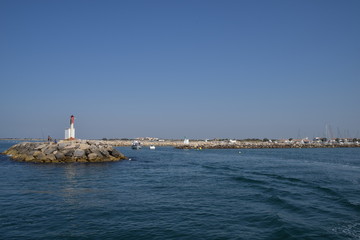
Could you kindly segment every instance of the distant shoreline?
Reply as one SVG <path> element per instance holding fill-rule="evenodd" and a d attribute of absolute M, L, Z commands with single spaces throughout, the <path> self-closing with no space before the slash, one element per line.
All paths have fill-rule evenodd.
<path fill-rule="evenodd" d="M 231 143 L 224 141 L 191 141 L 190 139 L 189 144 L 184 144 L 184 140 L 166 140 L 161 142 L 157 141 L 150 141 L 146 140 L 144 141 L 140 141 L 143 146 L 152 146 L 150 145 L 159 146 L 169 146 L 174 147 L 180 149 L 244 149 L 283 148 L 339 148 L 360 147 L 360 143 L 301 143 L 297 142 L 291 143 L 276 143 L 272 142 L 252 141 L 236 141 Z M 131 146 L 132 141 L 128 140 L 107 140 L 106 142 L 114 146 Z"/>
<path fill-rule="evenodd" d="M 152 146 L 163 146 L 174 147 L 180 149 L 264 149 L 287 148 L 352 148 L 356 148 L 360 147 L 360 143 L 356 142 L 312 142 L 307 143 L 301 142 L 275 142 L 253 141 L 240 140 L 231 142 L 222 140 L 212 140 L 208 141 L 200 140 L 190 140 L 188 144 L 184 144 L 184 140 L 162 140 L 158 141 L 150 140 L 137 140 L 140 141 L 142 146 L 147 147 Z M 129 139 L 127 140 L 88 140 L 86 141 L 97 143 L 110 145 L 116 147 L 126 147 L 131 146 L 134 140 Z M 39 141 L 44 142 L 44 139 L 28 138 L 24 139 L 8 138 L 1 138 L 0 141 Z"/>

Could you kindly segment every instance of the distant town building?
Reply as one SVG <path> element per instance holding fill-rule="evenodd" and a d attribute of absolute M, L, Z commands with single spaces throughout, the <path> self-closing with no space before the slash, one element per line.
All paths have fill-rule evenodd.
<path fill-rule="evenodd" d="M 159 138 L 149 137 L 139 137 L 137 138 L 136 139 L 136 140 L 145 141 L 159 141 Z"/>

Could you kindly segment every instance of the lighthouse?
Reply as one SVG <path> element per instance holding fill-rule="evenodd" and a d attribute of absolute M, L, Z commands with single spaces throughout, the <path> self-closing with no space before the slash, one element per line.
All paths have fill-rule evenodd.
<path fill-rule="evenodd" d="M 72 115 L 71 114 L 70 121 L 70 128 L 66 129 L 65 132 L 65 139 L 68 140 L 74 140 L 75 138 L 75 134 L 74 121 L 75 117 Z"/>

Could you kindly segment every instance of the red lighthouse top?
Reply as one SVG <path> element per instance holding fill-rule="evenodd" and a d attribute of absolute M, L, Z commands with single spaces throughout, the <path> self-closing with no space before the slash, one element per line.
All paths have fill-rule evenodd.
<path fill-rule="evenodd" d="M 70 120 L 70 124 L 74 124 L 74 119 L 75 119 L 73 115 L 71 115 Z"/>

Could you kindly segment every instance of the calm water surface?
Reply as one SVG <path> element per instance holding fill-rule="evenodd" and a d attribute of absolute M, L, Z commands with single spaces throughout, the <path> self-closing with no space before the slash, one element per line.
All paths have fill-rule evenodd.
<path fill-rule="evenodd" d="M 338 149 L 273 149 L 231 150 L 178 150 L 173 148 L 159 147 L 155 150 L 143 149 L 117 148 L 133 160 L 113 163 L 77 164 L 36 164 L 13 162 L 7 156 L 0 155 L 0 239 L 360 239 L 360 148 Z M 1 141 L 0 152 L 6 149 L 15 143 Z"/>

